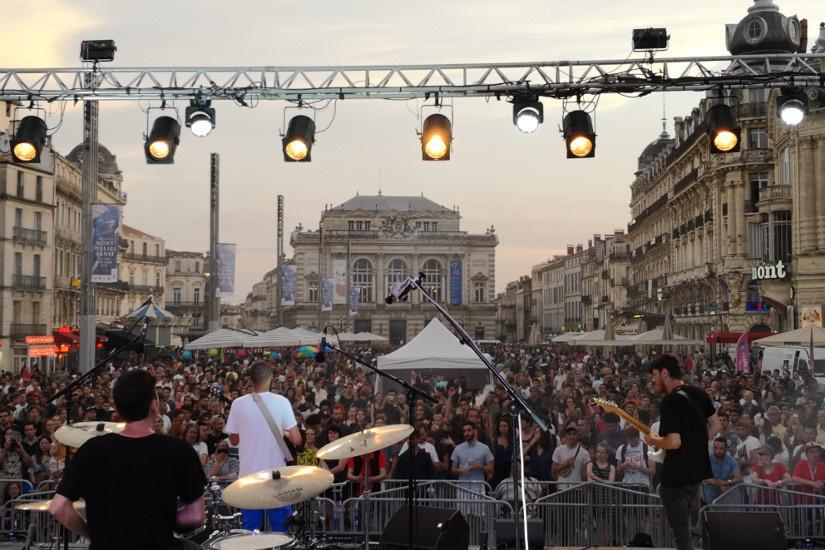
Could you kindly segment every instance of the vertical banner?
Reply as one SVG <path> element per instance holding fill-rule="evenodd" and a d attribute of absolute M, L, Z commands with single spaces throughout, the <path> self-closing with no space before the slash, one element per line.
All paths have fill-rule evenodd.
<path fill-rule="evenodd" d="M 332 311 L 333 308 L 335 287 L 335 277 L 323 277 L 322 283 L 321 311 Z"/>
<path fill-rule="evenodd" d="M 297 265 L 291 264 L 282 264 L 281 269 L 281 305 L 289 305 L 290 306 L 295 305 L 295 290 L 297 278 Z"/>
<path fill-rule="evenodd" d="M 232 297 L 234 292 L 236 254 L 236 244 L 218 243 L 216 245 L 217 267 L 218 268 L 217 279 L 216 296 L 221 297 Z"/>
<path fill-rule="evenodd" d="M 361 289 L 358 287 L 354 287 L 350 289 L 350 302 L 349 315 L 353 316 L 357 315 L 360 302 Z"/>
<path fill-rule="evenodd" d="M 120 232 L 120 209 L 118 205 L 95 204 L 92 208 L 93 214 L 93 243 L 91 277 L 91 283 L 104 283 L 117 282 L 118 278 L 117 267 L 117 254 Z"/>
<path fill-rule="evenodd" d="M 459 259 L 452 259 L 450 262 L 450 305 L 455 306 L 460 306 L 462 303 L 462 261 Z"/>
<path fill-rule="evenodd" d="M 342 305 L 347 303 L 347 264 L 345 259 L 333 259 L 333 277 L 334 283 L 333 304 Z"/>
<path fill-rule="evenodd" d="M 746 331 L 741 334 L 736 345 L 736 372 L 744 372 L 749 373 L 751 370 L 750 362 L 749 333 Z"/>

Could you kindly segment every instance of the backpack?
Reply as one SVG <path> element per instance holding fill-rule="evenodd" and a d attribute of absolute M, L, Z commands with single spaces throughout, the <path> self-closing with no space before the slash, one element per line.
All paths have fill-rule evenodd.
<path fill-rule="evenodd" d="M 642 440 L 642 445 L 643 449 L 642 450 L 645 463 L 645 466 L 649 468 L 648 445 Z M 624 463 L 625 461 L 628 446 L 627 442 L 620 447 L 620 463 Z M 625 476 L 622 474 L 622 478 Z"/>

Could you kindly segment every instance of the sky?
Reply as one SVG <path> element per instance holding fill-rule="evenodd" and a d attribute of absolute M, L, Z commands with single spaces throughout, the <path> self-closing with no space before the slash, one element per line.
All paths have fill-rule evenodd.
<path fill-rule="evenodd" d="M 116 155 L 128 197 L 124 222 L 163 239 L 171 250 L 207 251 L 208 247 L 209 154 L 216 151 L 221 157 L 220 241 L 237 243 L 236 296 L 228 302 L 239 303 L 275 262 L 275 199 L 279 193 L 285 196 L 286 254 L 291 255 L 287 237 L 295 226 L 316 227 L 325 204 L 338 205 L 356 194 L 423 195 L 440 204 L 460 207 L 462 230 L 480 234 L 493 224 L 498 235 L 496 290 L 567 247 L 628 225 L 630 189 L 639 153 L 661 133 L 664 106 L 671 134 L 673 116 L 686 116 L 701 98 L 697 93 L 677 92 L 637 98 L 603 97 L 595 116 L 597 143 L 595 159 L 567 161 L 558 128 L 562 119 L 561 101 L 544 99 L 544 123 L 535 134 L 521 134 L 512 124 L 512 107 L 508 102 L 473 98 L 454 101 L 454 149 L 450 163 L 421 162 L 416 132 L 419 101 L 346 100 L 316 115 L 320 132 L 312 151 L 313 163 L 283 163 L 280 145 L 286 102 L 260 102 L 254 110 L 216 100 L 217 124 L 209 138 L 196 138 L 184 127 L 173 166 L 146 165 L 142 137 L 147 128 L 147 102 L 101 102 L 100 142 Z M 672 37 L 667 57 L 726 55 L 724 25 L 742 20 L 752 0 L 663 0 L 594 0 L 579 4 L 549 0 L 467 0 L 400 2 L 381 0 L 322 1 L 224 0 L 42 0 L 36 3 L 3 0 L 4 31 L 0 35 L 0 67 L 77 67 L 81 39 L 115 39 L 118 49 L 113 66 L 296 66 L 500 62 L 623 59 L 630 54 L 632 28 L 665 26 Z M 57 150 L 65 155 L 81 140 L 82 106 L 67 105 L 62 126 L 52 139 Z M 808 19 L 811 43 L 825 14 L 823 0 L 777 0 L 782 13 Z M 60 120 L 60 110 L 53 104 L 47 124 L 53 128 Z M 181 119 L 186 105 L 178 103 Z"/>

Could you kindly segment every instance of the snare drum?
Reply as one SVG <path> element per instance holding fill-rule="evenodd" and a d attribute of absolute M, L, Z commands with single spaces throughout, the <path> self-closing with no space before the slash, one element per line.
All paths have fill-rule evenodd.
<path fill-rule="evenodd" d="M 285 534 L 277 533 L 258 533 L 252 534 L 230 535 L 216 539 L 208 545 L 208 550 L 283 550 L 294 548 L 295 544 L 295 539 Z"/>

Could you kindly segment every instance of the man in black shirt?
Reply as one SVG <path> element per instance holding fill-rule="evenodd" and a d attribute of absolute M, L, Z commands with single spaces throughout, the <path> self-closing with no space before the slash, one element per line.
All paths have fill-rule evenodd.
<path fill-rule="evenodd" d="M 718 432 L 721 425 L 709 397 L 701 390 L 683 383 L 681 368 L 675 356 L 665 353 L 651 365 L 652 381 L 655 390 L 664 396 L 660 406 L 661 416 L 659 435 L 647 435 L 647 443 L 666 451 L 661 480 L 660 494 L 662 503 L 675 538 L 677 550 L 694 550 L 690 532 L 690 511 L 696 500 L 700 483 L 712 477 L 708 449 L 708 439 Z"/>
<path fill-rule="evenodd" d="M 121 376 L 114 387 L 113 396 L 118 413 L 127 423 L 122 433 L 99 436 L 86 442 L 68 464 L 49 511 L 59 522 L 73 532 L 90 540 L 90 550 L 131 550 L 189 548 L 192 544 L 174 539 L 173 530 L 177 527 L 186 531 L 204 524 L 204 488 L 207 482 L 197 455 L 191 446 L 184 441 L 153 433 L 153 422 L 158 413 L 158 400 L 155 390 L 155 378 L 145 371 L 133 370 Z M 86 521 L 74 510 L 72 502 L 82 498 L 86 501 Z M 177 509 L 178 499 L 185 505 Z"/>

